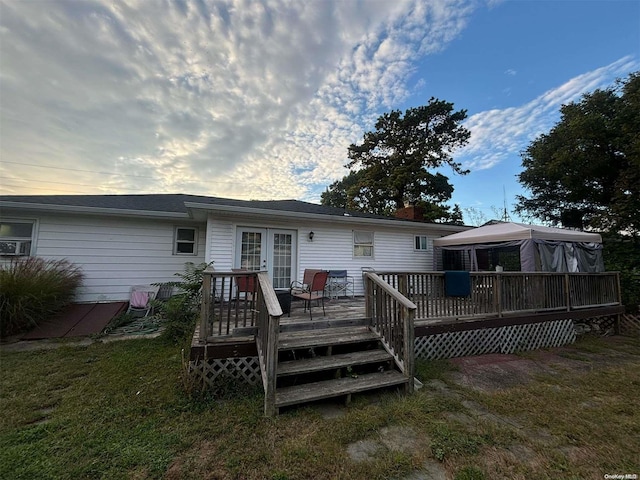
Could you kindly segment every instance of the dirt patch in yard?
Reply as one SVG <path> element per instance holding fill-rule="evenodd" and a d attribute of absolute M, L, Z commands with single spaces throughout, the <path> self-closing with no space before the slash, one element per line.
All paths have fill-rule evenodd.
<path fill-rule="evenodd" d="M 623 336 L 599 338 L 600 345 L 592 351 L 585 352 L 584 346 L 579 349 L 572 346 L 566 346 L 552 349 L 538 350 L 517 355 L 511 354 L 492 354 L 451 359 L 451 363 L 455 365 L 458 371 L 451 373 L 451 380 L 459 386 L 486 393 L 490 393 L 527 384 L 535 377 L 541 375 L 557 375 L 561 373 L 592 371 L 596 365 L 599 368 L 636 358 L 627 347 L 633 348 Z"/>

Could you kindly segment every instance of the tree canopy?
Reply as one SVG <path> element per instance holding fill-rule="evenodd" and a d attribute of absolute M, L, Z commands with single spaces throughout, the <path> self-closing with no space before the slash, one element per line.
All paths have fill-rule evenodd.
<path fill-rule="evenodd" d="M 561 120 L 546 134 L 541 135 L 532 142 L 522 154 L 522 163 L 524 170 L 519 176 L 519 182 L 530 191 L 530 196 L 518 196 L 517 212 L 545 221 L 570 227 L 589 227 L 614 232 L 623 232 L 637 235 L 640 231 L 640 72 L 631 73 L 625 80 L 618 80 L 614 86 L 585 94 L 579 102 L 573 102 L 561 107 Z"/>
<path fill-rule="evenodd" d="M 378 117 L 374 131 L 365 133 L 361 145 L 352 144 L 348 151 L 350 173 L 342 179 L 331 184 L 321 197 L 322 204 L 389 216 L 407 204 L 422 206 L 427 214 L 426 220 L 456 220 L 461 215 L 459 208 L 453 211 L 444 203 L 451 198 L 453 187 L 442 173 L 429 171 L 447 165 L 456 173 L 464 175 L 468 172 L 455 162 L 452 155 L 455 149 L 466 144 L 470 135 L 469 131 L 459 124 L 466 118 L 466 110 L 454 111 L 453 103 L 431 98 L 427 105 L 408 109 L 403 113 L 397 109 Z"/>

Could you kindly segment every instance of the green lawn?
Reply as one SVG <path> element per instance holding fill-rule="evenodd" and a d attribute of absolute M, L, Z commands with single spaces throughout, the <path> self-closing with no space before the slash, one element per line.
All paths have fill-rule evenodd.
<path fill-rule="evenodd" d="M 446 389 L 424 388 L 408 398 L 392 393 L 372 400 L 368 397 L 357 398 L 338 418 L 325 418 L 314 408 L 299 408 L 272 419 L 262 417 L 262 398 L 260 390 L 238 389 L 226 399 L 192 399 L 183 392 L 181 349 L 148 339 L 93 344 L 87 347 L 1 354 L 0 427 L 0 479 L 150 478 L 273 479 L 336 478 L 402 478 L 432 461 L 455 479 L 532 478 L 564 479 L 603 478 L 605 473 L 640 473 L 640 424 L 640 340 L 631 337 L 609 343 L 604 339 L 583 341 L 567 355 L 586 365 L 579 371 L 561 371 L 538 377 L 527 385 L 488 394 L 460 388 L 451 381 L 452 367 L 444 361 L 421 364 L 419 371 L 424 381 L 434 378 Z M 349 446 L 360 441 L 378 442 L 379 447 L 369 461 L 355 461 L 349 457 Z M 406 436 L 407 449 L 387 445 L 381 432 L 395 432 Z M 491 415 L 477 415 L 476 406 L 486 409 Z"/>

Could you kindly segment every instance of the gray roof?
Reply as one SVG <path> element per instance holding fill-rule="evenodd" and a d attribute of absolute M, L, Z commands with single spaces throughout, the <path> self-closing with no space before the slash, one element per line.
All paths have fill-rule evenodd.
<path fill-rule="evenodd" d="M 139 195 L 10 195 L 0 196 L 0 205 L 6 202 L 26 204 L 32 204 L 36 206 L 56 206 L 124 210 L 166 213 L 180 213 L 189 214 L 185 203 L 192 203 L 204 205 L 242 207 L 277 211 L 336 216 L 350 216 L 362 218 L 393 220 L 399 220 L 394 218 L 353 211 L 295 200 L 249 201 L 203 196 L 180 194 L 143 194 Z"/>
<path fill-rule="evenodd" d="M 371 221 L 389 221 L 408 226 L 408 224 L 430 225 L 443 232 L 457 232 L 468 229 L 468 227 L 442 223 L 426 223 L 418 221 L 370 214 L 296 200 L 271 200 L 265 201 L 253 200 L 247 201 L 215 197 L 181 194 L 142 194 L 138 195 L 8 195 L 0 196 L 0 216 L 3 208 L 11 209 L 61 211 L 72 213 L 85 213 L 123 215 L 137 215 L 159 217 L 186 218 L 191 217 L 193 213 L 190 209 L 205 210 L 209 206 L 218 210 L 228 207 L 237 212 L 266 214 L 266 211 L 272 211 L 275 216 L 279 211 L 282 215 L 299 217 L 321 215 L 346 221 L 350 218 L 359 223 Z"/>

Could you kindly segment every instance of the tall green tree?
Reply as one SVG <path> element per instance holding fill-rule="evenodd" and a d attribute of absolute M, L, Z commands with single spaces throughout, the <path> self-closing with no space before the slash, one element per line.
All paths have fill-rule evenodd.
<path fill-rule="evenodd" d="M 453 152 L 468 142 L 470 132 L 460 124 L 466 117 L 466 110 L 454 111 L 453 103 L 431 98 L 427 105 L 408 109 L 404 112 L 394 110 L 379 117 L 375 125 L 375 130 L 364 134 L 363 142 L 358 145 L 352 144 L 348 151 L 350 173 L 341 180 L 335 182 L 320 196 L 323 204 L 383 215 L 390 215 L 407 204 L 423 206 L 428 213 L 428 220 L 456 220 L 460 212 L 451 210 L 445 203 L 451 198 L 453 187 L 446 176 L 434 170 L 447 165 L 456 173 L 463 175 L 469 173 L 453 160 Z"/>
<path fill-rule="evenodd" d="M 530 196 L 519 196 L 516 211 L 551 223 L 574 227 L 590 227 L 612 232 L 625 232 L 637 235 L 640 231 L 640 72 L 631 73 L 625 80 L 618 80 L 614 86 L 585 94 L 579 102 L 573 102 L 561 107 L 561 119 L 549 133 L 541 135 L 530 144 L 522 154 L 523 171 L 519 176 L 520 183 L 529 190 Z"/>

